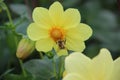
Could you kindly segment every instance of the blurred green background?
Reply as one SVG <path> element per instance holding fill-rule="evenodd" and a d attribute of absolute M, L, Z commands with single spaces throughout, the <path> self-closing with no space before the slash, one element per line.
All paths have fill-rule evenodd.
<path fill-rule="evenodd" d="M 80 22 L 90 25 L 93 30 L 93 34 L 91 38 L 90 39 L 86 41 L 86 48 L 84 52 L 87 56 L 91 57 L 91 58 L 98 54 L 99 50 L 102 48 L 107 48 L 111 51 L 113 58 L 114 59 L 115 59 L 120 56 L 120 15 L 120 11 L 118 7 L 118 5 L 120 5 L 116 0 L 57 0 L 62 3 L 65 9 L 70 8 L 76 8 L 80 11 L 82 19 L 82 21 Z M 5 74 L 5 71 L 9 70 L 7 69 L 17 68 L 15 72 L 14 70 L 14 73 L 19 73 L 19 64 L 15 54 L 16 52 L 17 45 L 16 44 L 16 39 L 12 32 L 8 29 L 10 25 L 6 12 L 4 9 L 4 7 L 0 5 L 0 74 Z M 35 7 L 39 6 L 48 8 L 54 1 L 58 1 L 56 0 L 4 0 L 10 10 L 11 15 L 16 28 L 16 31 L 17 33 L 26 35 L 26 29 L 30 22 L 32 22 L 32 18 L 31 17 L 32 11 Z M 19 42 L 19 39 L 18 40 Z"/>

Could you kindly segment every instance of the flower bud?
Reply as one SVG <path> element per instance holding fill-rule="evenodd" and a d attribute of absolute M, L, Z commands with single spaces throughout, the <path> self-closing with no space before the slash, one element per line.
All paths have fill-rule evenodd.
<path fill-rule="evenodd" d="M 18 46 L 16 54 L 17 58 L 21 59 L 25 59 L 26 58 L 32 53 L 35 48 L 34 44 L 35 46 L 34 42 L 27 38 L 22 38 L 24 39 L 21 39 L 18 45 Z"/>

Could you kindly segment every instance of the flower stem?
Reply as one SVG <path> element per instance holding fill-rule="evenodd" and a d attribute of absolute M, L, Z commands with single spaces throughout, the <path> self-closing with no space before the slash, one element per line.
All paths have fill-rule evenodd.
<path fill-rule="evenodd" d="M 22 71 L 23 76 L 26 77 L 27 75 L 25 70 L 24 69 L 22 60 L 19 59 L 20 64 Z"/>
<path fill-rule="evenodd" d="M 54 58 L 53 57 L 53 61 L 54 73 L 56 80 L 58 80 L 56 68 L 56 63 Z"/>
<path fill-rule="evenodd" d="M 39 51 L 40 59 L 43 59 L 43 55 L 41 51 L 40 53 Z"/>
<path fill-rule="evenodd" d="M 64 67 L 64 60 L 61 56 L 60 58 L 60 62 L 59 65 L 60 63 L 59 68 L 59 80 L 61 79 Z"/>
<path fill-rule="evenodd" d="M 10 23 L 10 29 L 15 36 L 14 40 L 15 38 L 15 42 L 17 48 L 17 46 L 18 41 L 17 37 L 20 36 L 17 32 L 16 34 L 15 27 L 15 26 L 12 19 L 10 11 L 7 6 L 4 2 L 0 3 L 3 5 L 4 9 L 4 11 L 5 9 Z"/>
<path fill-rule="evenodd" d="M 11 15 L 9 10 L 6 4 L 4 2 L 2 3 L 5 8 L 5 10 L 6 10 L 9 21 L 13 29 L 14 28 L 15 28 L 13 23 Z"/>

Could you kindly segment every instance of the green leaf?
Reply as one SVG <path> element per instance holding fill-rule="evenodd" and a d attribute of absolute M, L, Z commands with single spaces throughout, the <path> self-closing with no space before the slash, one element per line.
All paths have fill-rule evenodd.
<path fill-rule="evenodd" d="M 11 4 L 10 7 L 12 11 L 19 15 L 22 15 L 26 12 L 27 8 L 24 4 Z"/>
<path fill-rule="evenodd" d="M 86 55 L 91 58 L 95 57 L 95 55 L 96 57 L 99 52 L 100 48 L 101 47 L 97 44 L 93 43 L 87 47 L 84 52 L 85 54 Z"/>
<path fill-rule="evenodd" d="M 0 3 L 4 1 L 2 0 L 0 0 Z"/>
<path fill-rule="evenodd" d="M 36 80 L 47 80 L 53 77 L 54 77 L 53 65 L 51 60 L 47 59 L 40 60 L 38 59 L 34 59 L 36 60 L 31 60 L 27 62 L 24 64 L 24 68 L 30 73 L 31 73 Z"/>
<path fill-rule="evenodd" d="M 6 8 L 5 3 L 1 1 L 0 3 L 0 7 L 4 10 L 6 10 Z"/>
<path fill-rule="evenodd" d="M 103 11 L 101 11 L 96 18 L 95 18 L 93 22 L 94 22 L 95 27 L 98 27 L 102 29 L 100 30 L 111 30 L 117 27 L 118 26 L 117 23 L 117 19 L 115 15 L 115 14 L 112 13 L 112 12 L 105 10 Z M 97 19 L 97 20 L 96 21 L 96 19 Z"/>
<path fill-rule="evenodd" d="M 27 28 L 30 23 L 30 21 L 27 20 L 27 19 L 16 19 L 16 20 L 14 20 L 15 23 L 17 23 L 16 31 L 17 33 L 26 35 Z M 20 21 L 21 20 L 21 21 Z M 20 22 L 19 21 L 20 21 Z"/>
<path fill-rule="evenodd" d="M 30 16 L 27 11 L 27 6 L 24 4 L 11 4 L 10 7 L 11 10 L 15 13 L 21 16 L 23 16 L 27 18 L 27 19 L 31 19 L 30 18 L 29 16 Z M 29 13 L 31 13 L 30 11 Z"/>
<path fill-rule="evenodd" d="M 29 76 L 25 77 L 22 75 L 10 74 L 9 74 L 5 76 L 5 80 L 35 80 L 31 77 L 33 76 Z"/>
<path fill-rule="evenodd" d="M 119 46 L 120 42 L 120 37 L 117 36 L 120 36 L 120 32 L 119 31 L 117 32 L 108 32 L 108 34 L 104 36 L 104 34 L 102 40 L 103 40 L 103 44 L 101 44 L 103 48 L 104 47 L 105 47 L 113 51 L 119 51 L 120 49 L 120 44 Z M 107 37 L 106 38 L 106 36 L 107 36 Z M 105 39 L 105 40 L 104 41 L 104 39 Z"/>
<path fill-rule="evenodd" d="M 110 8 L 115 8 L 113 6 L 116 4 L 117 0 L 100 0 L 101 2 L 101 3 Z"/>
<path fill-rule="evenodd" d="M 0 68 L 0 74 L 2 74 L 6 71 L 8 64 L 8 63 L 10 60 L 11 55 L 7 44 L 6 41 L 6 36 L 4 32 L 4 30 L 0 30 L 0 36 L 1 34 L 0 39 L 0 65 L 1 63 Z M 4 25 L 4 27 L 5 27 L 5 26 Z"/>
<path fill-rule="evenodd" d="M 120 49 L 119 45 L 120 43 L 120 39 L 119 35 L 120 37 L 120 32 L 119 31 L 113 32 L 115 31 L 110 31 L 101 30 L 94 32 L 96 33 L 95 36 L 101 43 L 102 44 L 98 44 L 102 47 L 104 47 L 109 49 L 113 51 L 119 51 Z"/>
<path fill-rule="evenodd" d="M 13 69 L 9 69 L 6 71 L 1 75 L 0 76 L 0 80 L 3 76 L 8 75 L 8 72 L 9 74 L 12 70 L 13 72 Z"/>
<path fill-rule="evenodd" d="M 3 2 L 3 0 L 0 0 L 0 2 Z"/>
<path fill-rule="evenodd" d="M 62 56 L 58 57 L 59 56 L 54 56 L 54 58 L 56 65 L 56 70 L 58 78 L 59 79 L 61 79 L 63 77 L 64 67 L 64 61 L 66 56 Z"/>
<path fill-rule="evenodd" d="M 13 32 L 9 31 L 6 32 L 6 37 L 7 43 L 11 53 L 15 53 L 17 46 L 17 42 L 18 42 L 17 38 L 14 34 Z"/>
<path fill-rule="evenodd" d="M 91 23 L 93 19 L 94 20 L 95 19 L 96 21 L 96 18 L 95 18 L 98 14 L 100 12 L 101 6 L 99 2 L 97 1 L 90 1 L 92 0 L 88 1 L 84 4 L 82 4 L 84 5 L 80 7 L 80 11 L 81 15 L 83 18 L 81 19 L 86 19 L 87 24 L 88 23 Z"/>

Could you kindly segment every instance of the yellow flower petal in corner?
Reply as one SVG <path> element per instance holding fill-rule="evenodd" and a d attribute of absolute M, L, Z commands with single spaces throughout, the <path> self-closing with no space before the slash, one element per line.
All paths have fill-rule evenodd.
<path fill-rule="evenodd" d="M 120 80 L 120 57 L 114 61 L 114 68 L 112 74 L 110 75 L 113 77 L 108 80 Z"/>
<path fill-rule="evenodd" d="M 81 76 L 75 73 L 71 73 L 66 76 L 65 77 L 63 80 L 88 80 L 90 79 L 85 79 L 81 77 L 79 77 Z"/>
<path fill-rule="evenodd" d="M 79 52 L 73 52 L 73 54 L 70 54 L 67 58 L 66 56 L 65 63 L 65 71 L 67 71 L 67 73 L 65 77 L 64 76 L 63 80 L 71 80 L 71 77 L 74 80 L 120 80 L 120 75 L 119 77 L 120 71 L 120 58 L 119 58 L 114 61 L 113 60 L 110 53 L 107 49 L 103 48 L 104 49 L 101 49 L 99 54 L 95 58 L 91 59 L 88 57 L 84 55 Z M 75 74 L 79 75 L 77 76 L 73 75 Z M 71 75 L 71 76 L 68 75 L 72 74 Z"/>
<path fill-rule="evenodd" d="M 104 80 L 108 80 L 107 79 L 111 74 L 113 67 L 113 62 L 110 52 L 106 49 L 102 48 L 104 49 L 101 49 L 99 55 L 94 58 L 93 59 L 93 63 L 95 64 L 92 64 L 96 66 L 94 66 L 95 68 L 95 72 L 96 70 L 95 75 L 98 80 L 99 77 L 99 80 L 106 79 Z M 97 74 L 98 73 L 100 74 Z"/>
<path fill-rule="evenodd" d="M 35 46 L 38 51 L 43 51 L 47 52 L 51 50 L 52 50 L 54 42 L 50 39 L 48 38 L 44 38 L 46 39 L 41 39 L 36 42 L 36 46 Z"/>
<path fill-rule="evenodd" d="M 84 78 L 89 79 L 92 77 L 90 76 L 92 71 L 91 66 L 92 68 L 92 63 L 90 59 L 82 54 L 83 53 L 78 52 L 74 52 L 71 54 L 67 57 L 66 56 L 65 63 L 65 70 L 68 74 L 71 73 L 76 73 L 80 75 L 81 76 L 86 77 Z"/>

